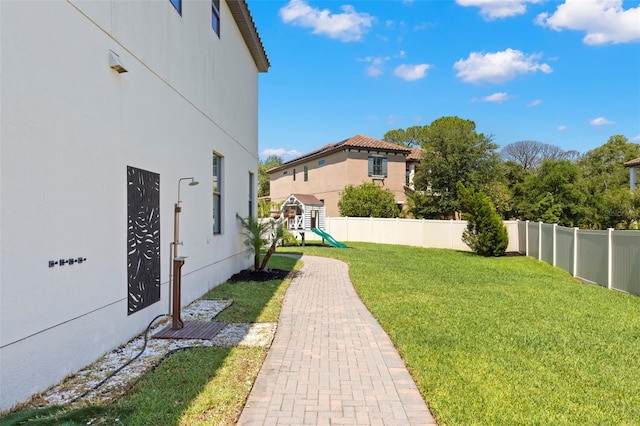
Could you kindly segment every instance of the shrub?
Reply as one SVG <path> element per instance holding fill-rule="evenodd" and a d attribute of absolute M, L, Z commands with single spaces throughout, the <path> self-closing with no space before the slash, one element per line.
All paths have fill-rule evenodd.
<path fill-rule="evenodd" d="M 465 214 L 464 218 L 468 221 L 467 228 L 463 233 L 462 240 L 476 253 L 483 256 L 504 256 L 508 244 L 508 233 L 500 216 L 491 202 L 488 196 L 481 192 L 476 192 L 472 186 L 466 189 L 462 183 L 458 182 L 458 193 L 462 210 Z"/>
<path fill-rule="evenodd" d="M 393 193 L 387 189 L 382 188 L 374 183 L 366 182 L 358 186 L 347 185 L 341 195 L 338 206 L 341 216 L 358 217 L 375 217 L 388 218 L 397 217 L 399 212 Z"/>

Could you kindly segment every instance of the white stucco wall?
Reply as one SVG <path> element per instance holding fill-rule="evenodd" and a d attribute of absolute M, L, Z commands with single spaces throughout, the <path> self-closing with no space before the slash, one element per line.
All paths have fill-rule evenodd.
<path fill-rule="evenodd" d="M 5 1 L 0 2 L 0 207 L 0 410 L 6 410 L 65 377 L 144 330 L 151 319 L 168 311 L 169 245 L 173 238 L 173 204 L 177 201 L 178 178 L 193 176 L 201 185 L 181 188 L 182 210 L 180 226 L 180 254 L 191 256 L 183 268 L 182 304 L 187 304 L 249 264 L 239 234 L 236 212 L 246 216 L 249 190 L 249 171 L 257 175 L 257 70 L 225 2 L 221 2 L 221 38 L 211 28 L 210 1 L 184 1 L 182 17 L 168 1 Z M 160 174 L 161 264 L 161 300 L 129 317 L 127 313 L 127 165 Z M 211 156 L 213 151 L 223 155 L 223 234 L 212 234 Z M 109 49 L 118 54 L 129 72 L 120 75 L 109 67 Z M 83 264 L 48 267 L 48 260 L 87 257 Z"/>

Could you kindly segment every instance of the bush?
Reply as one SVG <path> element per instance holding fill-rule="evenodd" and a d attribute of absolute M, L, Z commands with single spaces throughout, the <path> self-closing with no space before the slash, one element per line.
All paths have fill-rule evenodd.
<path fill-rule="evenodd" d="M 508 233 L 500 216 L 491 202 L 488 196 L 481 192 L 476 192 L 472 186 L 466 188 L 458 181 L 458 193 L 462 210 L 465 214 L 464 218 L 468 221 L 467 228 L 463 233 L 462 240 L 476 253 L 483 256 L 504 256 L 508 244 Z"/>
<path fill-rule="evenodd" d="M 384 189 L 374 183 L 368 182 L 357 186 L 347 185 L 341 195 L 338 206 L 341 216 L 356 217 L 371 217 L 392 218 L 398 216 L 399 210 L 393 194 L 388 189 Z"/>

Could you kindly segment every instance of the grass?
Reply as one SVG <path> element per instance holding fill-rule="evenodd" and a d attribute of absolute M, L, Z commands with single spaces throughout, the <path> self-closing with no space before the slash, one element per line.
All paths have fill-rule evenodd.
<path fill-rule="evenodd" d="M 361 298 L 395 343 L 438 422 L 443 425 L 540 425 L 640 424 L 640 382 L 637 378 L 640 367 L 640 298 L 578 282 L 563 271 L 531 258 L 519 257 L 485 258 L 468 253 L 446 250 L 354 243 L 349 250 L 310 246 L 288 250 L 341 259 L 348 263 L 351 278 Z"/>
<path fill-rule="evenodd" d="M 103 406 L 88 406 L 80 408 L 58 407 L 36 410 L 25 410 L 8 415 L 0 420 L 1 426 L 16 425 L 124 425 L 128 426 L 145 425 L 228 425 L 235 424 L 266 355 L 267 348 L 197 348 L 181 350 L 167 357 L 155 370 L 146 374 L 124 398 L 111 404 Z M 278 318 L 282 301 L 291 279 L 258 283 L 252 282 L 224 283 L 206 294 L 203 298 L 214 299 L 233 299 L 234 303 L 215 319 L 226 322 L 275 322 Z M 300 265 L 296 259 L 274 256 L 269 263 L 269 268 L 289 270 L 299 269 Z"/>

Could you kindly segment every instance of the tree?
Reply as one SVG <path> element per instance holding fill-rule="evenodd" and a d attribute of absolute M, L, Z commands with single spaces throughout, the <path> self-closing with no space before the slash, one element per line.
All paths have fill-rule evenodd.
<path fill-rule="evenodd" d="M 623 164 L 627 161 L 640 157 L 640 144 L 630 142 L 623 135 L 615 135 L 610 137 L 607 143 L 586 153 L 579 162 L 585 177 L 585 185 L 587 197 L 587 205 L 590 211 L 591 227 L 601 229 L 612 227 L 627 226 L 633 221 L 628 218 L 633 214 L 631 210 L 631 195 L 629 189 L 629 173 Z"/>
<path fill-rule="evenodd" d="M 395 144 L 411 148 L 418 147 L 422 145 L 425 139 L 424 130 L 425 132 L 425 127 L 421 126 L 413 126 L 406 129 L 402 129 L 392 130 L 385 133 L 382 140 Z"/>
<path fill-rule="evenodd" d="M 499 158 L 496 152 L 497 146 L 489 137 L 476 132 L 475 122 L 455 117 L 441 117 L 433 122 L 424 130 L 425 138 L 422 147 L 425 151 L 422 162 L 414 180 L 416 190 L 423 190 L 428 192 L 433 196 L 429 199 L 433 206 L 435 217 L 443 218 L 452 217 L 459 208 L 456 184 L 459 181 L 466 185 L 482 186 L 488 184 L 494 180 L 494 169 L 499 162 Z"/>
<path fill-rule="evenodd" d="M 248 250 L 250 256 L 252 255 L 254 259 L 254 271 L 260 271 L 264 270 L 270 259 L 275 252 L 277 247 L 282 241 L 285 236 L 286 231 L 282 220 L 274 220 L 272 219 L 260 221 L 251 216 L 244 218 L 236 214 L 241 223 L 243 228 L 242 232 L 245 237 L 244 242 L 245 246 Z M 265 256 L 260 263 L 260 253 L 269 245 Z"/>
<path fill-rule="evenodd" d="M 457 186 L 461 209 L 467 222 L 467 227 L 463 233 L 462 239 L 473 251 L 482 256 L 500 256 L 504 255 L 508 244 L 508 234 L 503 222 L 495 209 L 488 196 L 481 192 L 475 190 L 473 186 L 466 187 L 459 181 Z"/>
<path fill-rule="evenodd" d="M 550 218 L 557 217 L 557 223 L 561 225 L 571 227 L 586 223 L 587 218 L 586 197 L 581 169 L 576 163 L 568 160 L 545 160 L 536 174 L 531 174 L 527 176 L 522 187 L 522 200 L 518 208 L 524 219 L 539 221 L 549 220 Z"/>
<path fill-rule="evenodd" d="M 538 169 L 545 160 L 549 159 L 556 160 L 565 159 L 569 160 L 576 159 L 580 154 L 576 151 L 565 151 L 555 145 L 546 144 L 541 142 L 528 140 L 523 140 L 506 145 L 501 151 L 502 158 L 506 161 L 512 161 L 521 165 L 524 170 L 533 170 Z"/>
<path fill-rule="evenodd" d="M 358 217 L 379 217 L 384 218 L 397 217 L 399 212 L 397 204 L 391 191 L 382 188 L 376 184 L 371 182 L 366 182 L 358 186 L 347 185 L 344 189 L 338 202 L 338 206 L 341 216 Z"/>
<path fill-rule="evenodd" d="M 264 161 L 260 160 L 258 164 L 258 196 L 261 197 L 268 196 L 270 193 L 270 180 L 269 176 L 266 172 L 270 169 L 278 166 L 284 163 L 283 162 L 282 158 L 276 155 L 269 155 Z"/>

